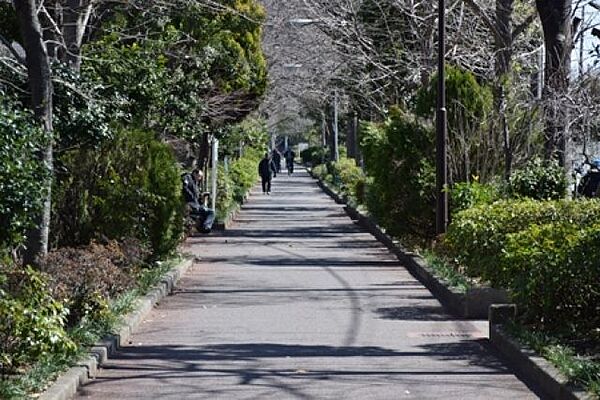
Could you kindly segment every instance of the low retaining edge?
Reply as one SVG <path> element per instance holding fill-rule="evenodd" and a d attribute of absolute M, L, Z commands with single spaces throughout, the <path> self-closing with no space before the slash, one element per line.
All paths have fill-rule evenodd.
<path fill-rule="evenodd" d="M 153 288 L 148 294 L 136 300 L 136 304 L 134 310 L 123 317 L 123 324 L 116 335 L 110 335 L 97 343 L 89 350 L 89 355 L 65 372 L 47 389 L 39 396 L 39 400 L 69 400 L 75 395 L 80 387 L 97 376 L 98 369 L 120 346 L 127 344 L 131 335 L 158 302 L 171 293 L 177 283 L 193 264 L 191 258 L 181 262 L 164 276 L 158 285 Z"/>

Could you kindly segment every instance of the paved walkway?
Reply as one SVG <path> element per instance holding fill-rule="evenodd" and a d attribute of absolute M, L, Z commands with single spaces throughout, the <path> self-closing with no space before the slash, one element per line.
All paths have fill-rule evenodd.
<path fill-rule="evenodd" d="M 99 378 L 83 388 L 81 398 L 106 399 L 500 399 L 538 399 L 491 351 L 486 342 L 486 323 L 461 321 L 449 316 L 425 288 L 408 273 L 386 249 L 352 222 L 340 207 L 323 194 L 302 169 L 294 177 L 281 176 L 275 179 L 271 197 L 256 192 L 241 213 L 234 228 L 224 233 L 189 240 L 189 251 L 202 258 L 184 278 L 178 290 L 155 310 L 133 337 L 131 345 L 123 349 L 103 370 Z"/>

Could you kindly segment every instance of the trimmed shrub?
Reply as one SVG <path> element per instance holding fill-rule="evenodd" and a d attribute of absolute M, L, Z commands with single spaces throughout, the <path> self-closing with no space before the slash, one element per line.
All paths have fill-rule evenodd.
<path fill-rule="evenodd" d="M 353 159 L 341 158 L 338 162 L 332 162 L 327 164 L 331 172 L 329 180 L 338 188 L 343 196 L 349 197 L 357 201 L 359 200 L 358 192 L 359 188 L 364 186 L 366 178 L 361 168 L 357 166 Z M 364 192 L 362 196 L 364 201 Z"/>
<path fill-rule="evenodd" d="M 486 160 L 490 157 L 488 153 L 482 150 L 496 145 L 495 141 L 488 141 L 489 134 L 486 125 L 492 111 L 493 99 L 492 91 L 490 86 L 480 84 L 473 72 L 456 66 L 448 65 L 446 75 L 447 114 L 448 130 L 448 168 L 451 182 L 468 180 L 470 176 L 477 175 L 486 177 L 496 173 L 494 166 L 488 164 Z M 419 117 L 433 118 L 436 106 L 438 83 L 438 76 L 434 75 L 428 86 L 421 87 L 415 98 L 415 112 Z"/>
<path fill-rule="evenodd" d="M 76 346 L 68 337 L 65 330 L 65 324 L 68 311 L 60 302 L 52 298 L 48 289 L 48 276 L 29 267 L 23 269 L 12 266 L 0 265 L 0 370 L 2 377 L 23 365 L 31 363 L 50 353 L 58 353 L 71 354 L 76 350 Z"/>
<path fill-rule="evenodd" d="M 568 184 L 564 169 L 559 166 L 557 162 L 553 161 L 544 161 L 540 159 L 534 159 L 527 164 L 524 168 L 514 171 L 510 179 L 509 186 L 512 197 L 526 197 L 539 200 L 556 200 L 564 198 Z"/>
<path fill-rule="evenodd" d="M 136 238 L 151 246 L 154 256 L 159 257 L 172 251 L 182 238 L 184 205 L 181 199 L 181 184 L 180 171 L 171 150 L 164 144 L 156 140 L 151 132 L 120 131 L 115 140 L 96 151 L 86 150 L 74 150 L 60 155 L 57 168 L 57 179 L 53 193 L 54 207 L 52 232 L 54 246 L 74 246 L 85 245 L 95 238 L 117 239 Z"/>
<path fill-rule="evenodd" d="M 456 259 L 458 263 L 464 266 L 469 276 L 480 277 L 497 287 L 508 287 L 513 279 L 512 274 L 502 262 L 502 258 L 506 251 L 509 235 L 526 230 L 535 225 L 540 226 L 565 221 L 566 226 L 590 226 L 600 220 L 600 200 L 559 201 L 506 200 L 489 205 L 479 206 L 457 213 L 450 225 L 444 241 L 448 249 L 450 255 Z"/>
<path fill-rule="evenodd" d="M 243 202 L 243 198 L 246 194 L 256 183 L 258 179 L 258 173 L 257 166 L 261 158 L 261 154 L 253 149 L 248 149 L 244 155 L 244 156 L 232 162 L 230 166 L 229 173 L 234 186 L 234 200 L 239 203 Z"/>
<path fill-rule="evenodd" d="M 385 228 L 393 235 L 415 235 L 421 238 L 429 238 L 434 237 L 435 181 L 433 131 L 431 127 L 420 122 L 414 117 L 396 108 L 391 110 L 389 120 L 383 125 L 363 125 L 361 135 L 362 139 L 361 144 L 364 156 L 366 171 L 373 181 L 368 190 L 367 205 L 370 211 Z"/>
<path fill-rule="evenodd" d="M 488 184 L 482 184 L 476 180 L 471 182 L 467 182 L 455 183 L 452 187 L 450 195 L 451 203 L 451 211 L 454 214 L 472 207 L 489 204 L 500 199 L 500 191 L 496 186 Z"/>
<path fill-rule="evenodd" d="M 315 166 L 323 163 L 326 158 L 327 153 L 326 149 L 321 146 L 314 146 L 306 149 L 300 152 L 300 156 L 303 163 L 308 165 Z"/>
<path fill-rule="evenodd" d="M 500 264 L 505 270 L 507 288 L 511 290 L 513 299 L 519 306 L 528 322 L 551 329 L 569 330 L 583 334 L 600 326 L 600 237 L 600 224 L 581 227 L 564 220 L 542 225 L 533 225 L 517 233 L 507 235 L 506 247 Z"/>
<path fill-rule="evenodd" d="M 220 164 L 218 168 L 217 185 L 217 196 L 216 200 L 217 210 L 217 215 L 218 219 L 223 219 L 226 215 L 228 211 L 232 208 L 235 203 L 234 199 L 235 193 L 235 184 L 230 175 L 226 173 L 225 168 Z"/>

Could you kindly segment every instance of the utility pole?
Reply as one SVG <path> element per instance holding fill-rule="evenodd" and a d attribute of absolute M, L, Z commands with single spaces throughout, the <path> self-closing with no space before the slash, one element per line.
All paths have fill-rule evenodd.
<path fill-rule="evenodd" d="M 438 9 L 439 13 L 438 20 L 438 80 L 437 103 L 436 128 L 436 196 L 437 201 L 436 210 L 436 232 L 438 235 L 446 233 L 448 222 L 448 194 L 446 189 L 448 180 L 447 155 L 447 122 L 445 72 L 445 0 L 438 0 Z"/>
<path fill-rule="evenodd" d="M 339 161 L 339 140 L 338 117 L 338 94 L 337 89 L 334 91 L 333 118 L 333 146 L 332 151 L 333 161 L 335 162 Z"/>

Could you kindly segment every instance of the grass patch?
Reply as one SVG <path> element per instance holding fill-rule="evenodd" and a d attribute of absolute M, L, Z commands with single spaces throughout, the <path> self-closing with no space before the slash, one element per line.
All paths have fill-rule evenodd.
<path fill-rule="evenodd" d="M 533 332 L 520 325 L 512 324 L 508 326 L 510 334 L 517 338 L 518 341 L 527 346 L 546 359 L 552 364 L 572 383 L 581 386 L 591 393 L 597 398 L 600 398 L 600 361 L 597 355 L 580 355 L 571 347 L 563 344 L 561 338 L 541 332 Z"/>
<path fill-rule="evenodd" d="M 466 293 L 468 289 L 473 286 L 472 282 L 464 275 L 459 272 L 451 265 L 446 262 L 432 251 L 428 250 L 422 250 L 421 252 L 423 257 L 434 273 L 434 275 L 445 282 L 451 287 L 456 289 L 461 293 Z"/>

